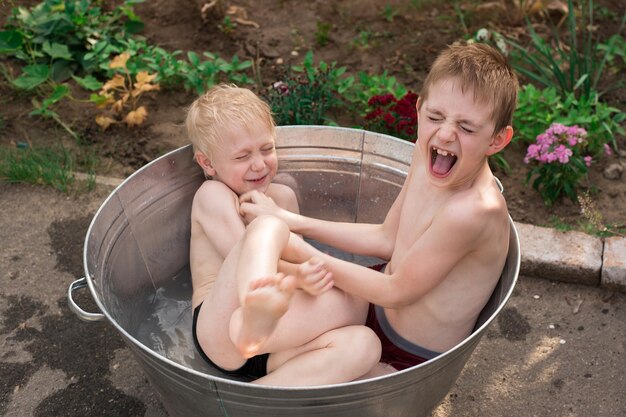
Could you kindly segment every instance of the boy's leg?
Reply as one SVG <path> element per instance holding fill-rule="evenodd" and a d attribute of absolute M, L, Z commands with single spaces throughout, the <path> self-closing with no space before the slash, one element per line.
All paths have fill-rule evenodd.
<path fill-rule="evenodd" d="M 329 330 L 355 324 L 364 324 L 367 313 L 368 303 L 364 301 L 348 295 L 337 289 L 332 289 L 319 296 L 313 297 L 300 290 L 296 290 L 287 312 L 278 323 L 275 330 L 267 340 L 261 353 L 283 351 L 307 343 Z M 244 254 L 242 250 L 245 238 L 242 239 L 229 254 L 223 264 L 211 290 L 202 305 L 198 319 L 197 334 L 200 344 L 207 355 L 220 366 L 226 369 L 238 369 L 245 361 L 230 337 L 230 325 L 233 314 L 240 306 L 238 284 L 236 278 L 237 269 L 243 259 L 261 258 L 260 254 L 264 254 L 266 246 L 261 247 L 260 252 Z M 271 242 L 274 237 L 270 234 L 264 236 L 266 242 Z M 273 272 L 276 271 L 277 259 L 275 259 Z M 241 318 L 241 309 L 237 312 Z M 257 277 L 263 276 L 257 273 Z"/>
<path fill-rule="evenodd" d="M 289 239 L 290 233 L 289 229 L 285 222 L 275 217 L 269 216 L 262 216 L 257 218 L 248 225 L 243 240 L 236 269 L 239 301 L 241 307 L 240 314 L 235 320 L 231 320 L 230 335 L 242 355 L 247 358 L 254 356 L 261 351 L 263 345 L 276 326 L 278 321 L 287 311 L 295 286 L 295 279 L 277 273 L 278 262 L 282 252 Z"/>
<path fill-rule="evenodd" d="M 286 351 L 269 354 L 267 375 L 252 382 L 256 384 L 290 386 L 306 386 L 332 384 L 346 382 L 354 380 L 369 372 L 378 363 L 381 353 L 381 342 L 372 330 L 364 326 L 347 326 L 326 332 L 317 338 L 299 347 Z"/>

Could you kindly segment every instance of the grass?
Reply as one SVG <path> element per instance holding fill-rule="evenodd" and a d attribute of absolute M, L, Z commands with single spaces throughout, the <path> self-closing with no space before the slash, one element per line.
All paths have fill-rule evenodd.
<path fill-rule="evenodd" d="M 75 159 L 67 149 L 61 146 L 33 148 L 29 147 L 21 148 L 17 147 L 0 146 L 0 180 L 12 183 L 27 183 L 50 186 L 64 193 L 69 193 L 78 189 L 73 173 L 76 167 Z M 93 172 L 94 158 L 87 156 L 83 158 L 82 164 L 87 168 L 89 178 L 86 185 L 87 190 L 93 189 L 95 185 L 95 176 Z"/>

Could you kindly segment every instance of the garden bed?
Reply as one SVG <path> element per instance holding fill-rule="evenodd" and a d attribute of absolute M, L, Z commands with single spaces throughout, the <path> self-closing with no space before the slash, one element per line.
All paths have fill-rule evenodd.
<path fill-rule="evenodd" d="M 410 90 L 418 91 L 432 61 L 446 45 L 469 37 L 482 27 L 510 34 L 522 34 L 526 29 L 524 18 L 500 6 L 482 7 L 471 1 L 454 2 L 346 0 L 337 1 L 241 0 L 223 2 L 225 7 L 221 14 L 211 7 L 202 12 L 203 1 L 151 0 L 134 6 L 135 11 L 145 26 L 141 34 L 150 42 L 170 51 L 195 51 L 199 56 L 207 50 L 229 61 L 234 56 L 255 62 L 256 77 L 250 75 L 250 87 L 263 96 L 274 82 L 281 80 L 288 67 L 301 64 L 307 52 L 313 50 L 315 62 L 336 62 L 336 67 L 345 67 L 348 74 L 356 75 L 360 71 L 375 74 L 389 73 Z M 0 145 L 39 147 L 62 143 L 77 155 L 79 165 L 94 159 L 97 173 L 110 176 L 126 176 L 156 157 L 186 143 L 183 125 L 185 109 L 198 94 L 180 86 L 146 94 L 143 103 L 149 113 L 146 122 L 132 129 L 120 123 L 102 131 L 94 121 L 99 112 L 92 103 L 64 100 L 55 109 L 60 118 L 79 137 L 78 141 L 53 120 L 28 116 L 33 107 L 30 95 L 12 90 L 5 81 L 0 81 L 0 90 L 3 103 L 0 109 Z M 510 212 L 514 220 L 538 225 L 581 228 L 588 231 L 597 231 L 581 213 L 580 205 L 565 199 L 548 208 L 538 193 L 525 183 L 528 167 L 523 161 L 526 147 L 515 142 L 505 150 L 504 157 L 511 167 L 509 172 L 498 168 L 495 173 L 503 182 Z M 589 183 L 594 191 L 591 195 L 593 209 L 602 216 L 602 222 L 622 229 L 626 228 L 626 173 L 620 179 L 608 179 L 604 174 L 606 167 L 619 162 L 619 153 L 599 160 L 590 168 Z M 596 1 L 596 36 L 606 39 L 617 31 L 623 8 L 619 0 Z M 361 127 L 365 122 L 345 109 L 339 108 L 329 116 L 340 126 Z M 603 96 L 611 105 L 624 110 L 626 92 L 622 89 Z M 10 12 L 10 1 L 0 5 L 0 18 L 3 23 Z M 90 94 L 72 86 L 74 98 L 86 100 Z M 2 58 L 3 64 L 15 73 L 19 69 L 15 62 Z M 616 137 L 617 145 L 626 150 L 625 137 Z M 36 1 L 22 1 L 21 6 L 36 5 Z"/>

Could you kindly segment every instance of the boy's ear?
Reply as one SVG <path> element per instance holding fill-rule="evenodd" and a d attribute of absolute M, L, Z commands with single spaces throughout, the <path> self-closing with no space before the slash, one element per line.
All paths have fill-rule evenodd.
<path fill-rule="evenodd" d="M 513 129 L 511 126 L 507 126 L 504 128 L 492 138 L 487 151 L 486 155 L 490 156 L 497 153 L 506 147 L 510 142 L 513 136 Z"/>
<path fill-rule="evenodd" d="M 210 176 L 214 176 L 216 172 L 212 164 L 211 160 L 206 154 L 201 151 L 196 151 L 195 156 L 195 158 L 200 167 L 202 168 L 206 175 Z"/>

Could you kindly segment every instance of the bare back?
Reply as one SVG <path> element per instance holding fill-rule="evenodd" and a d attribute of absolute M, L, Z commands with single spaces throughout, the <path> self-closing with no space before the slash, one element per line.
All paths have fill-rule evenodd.
<path fill-rule="evenodd" d="M 207 180 L 201 186 L 195 194 L 192 206 L 191 221 L 190 264 L 193 286 L 192 309 L 202 302 L 211 289 L 224 260 L 228 254 L 242 237 L 245 231 L 245 223 L 239 212 L 239 200 L 237 195 L 221 181 Z M 294 192 L 289 187 L 279 184 L 270 184 L 267 195 L 274 200 L 276 204 L 288 210 L 298 210 L 297 202 Z"/>
<path fill-rule="evenodd" d="M 408 303 L 385 309 L 388 320 L 397 332 L 414 343 L 434 351 L 445 351 L 456 344 L 470 333 L 481 310 L 490 296 L 502 270 L 508 249 L 509 235 L 508 214 L 505 202 L 486 163 L 474 181 L 462 190 L 450 190 L 436 187 L 427 181 L 423 170 L 413 168 L 422 164 L 414 162 L 401 194 L 390 211 L 391 215 L 396 217 L 397 227 L 393 254 L 385 273 L 398 274 L 406 283 Z M 418 288 L 420 293 L 410 294 L 413 288 Z M 413 158 L 421 158 L 417 149 Z"/>

